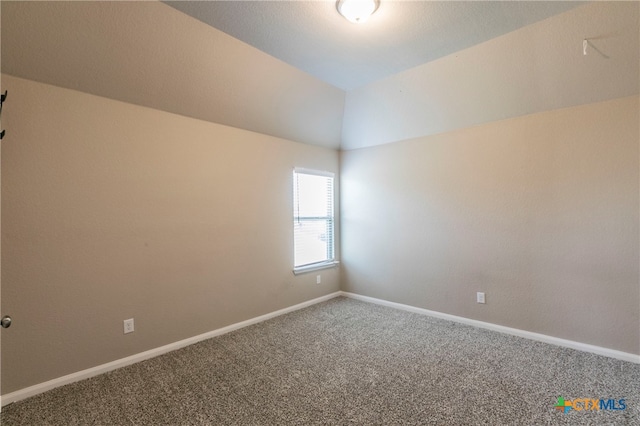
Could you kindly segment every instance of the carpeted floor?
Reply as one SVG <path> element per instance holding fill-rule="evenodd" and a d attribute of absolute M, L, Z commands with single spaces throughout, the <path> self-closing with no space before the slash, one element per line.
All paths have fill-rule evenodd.
<path fill-rule="evenodd" d="M 438 424 L 447 425 L 640 424 L 640 365 L 621 361 L 344 298 L 337 298 L 143 362 L 53 390 L 2 408 L 1 425 L 286 425 L 335 424 L 381 425 Z M 564 413 L 553 408 L 560 396 L 568 400 L 579 398 L 625 399 L 626 410 L 571 411 Z"/>

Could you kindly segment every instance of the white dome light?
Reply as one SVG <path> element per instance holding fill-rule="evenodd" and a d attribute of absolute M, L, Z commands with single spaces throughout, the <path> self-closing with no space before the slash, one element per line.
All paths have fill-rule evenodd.
<path fill-rule="evenodd" d="M 379 0 L 337 0 L 336 6 L 339 13 L 352 23 L 363 23 L 376 11 L 379 5 Z"/>

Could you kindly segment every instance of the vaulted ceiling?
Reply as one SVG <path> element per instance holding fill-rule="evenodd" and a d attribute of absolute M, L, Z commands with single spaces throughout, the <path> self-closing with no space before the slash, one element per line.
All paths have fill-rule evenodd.
<path fill-rule="evenodd" d="M 363 25 L 348 24 L 337 12 L 335 1 L 165 1 L 171 6 L 328 83 L 345 90 L 350 90 L 444 56 L 448 55 L 581 5 L 585 2 L 565 1 L 387 1 L 383 0 L 375 14 Z"/>
<path fill-rule="evenodd" d="M 365 25 L 352 25 L 337 13 L 334 1 L 142 2 L 0 2 L 2 69 L 3 73 L 200 119 L 329 148 L 355 149 L 431 134 L 515 116 L 638 94 L 640 56 L 639 28 L 640 2 L 419 2 L 382 0 L 379 10 Z M 583 39 L 588 39 L 588 55 L 582 54 Z"/>

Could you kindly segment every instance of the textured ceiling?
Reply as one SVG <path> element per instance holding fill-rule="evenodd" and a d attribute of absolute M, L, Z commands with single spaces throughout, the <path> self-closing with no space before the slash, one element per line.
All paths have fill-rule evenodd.
<path fill-rule="evenodd" d="M 169 5 L 320 79 L 344 90 L 350 90 L 480 43 L 573 8 L 583 3 L 572 1 L 397 1 L 383 0 L 377 12 L 364 24 L 352 24 L 338 14 L 333 0 L 325 1 L 167 1 Z"/>
<path fill-rule="evenodd" d="M 442 133 L 509 118 L 630 96 L 638 95 L 640 78 L 640 2 L 594 2 L 444 57 L 415 67 L 347 93 L 341 143 L 342 149 L 354 149 Z M 583 41 L 588 38 L 587 56 L 583 54 Z"/>

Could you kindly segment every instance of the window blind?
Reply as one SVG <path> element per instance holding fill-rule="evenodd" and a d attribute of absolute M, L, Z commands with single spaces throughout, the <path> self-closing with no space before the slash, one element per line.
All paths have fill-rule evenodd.
<path fill-rule="evenodd" d="M 293 174 L 294 240 L 294 269 L 327 263 L 334 261 L 334 174 L 304 169 L 295 169 Z"/>

